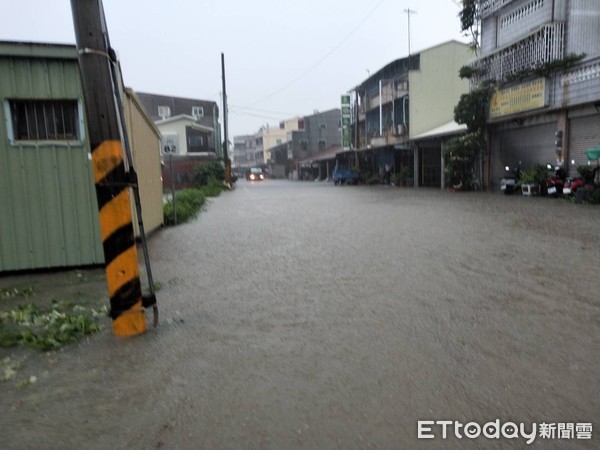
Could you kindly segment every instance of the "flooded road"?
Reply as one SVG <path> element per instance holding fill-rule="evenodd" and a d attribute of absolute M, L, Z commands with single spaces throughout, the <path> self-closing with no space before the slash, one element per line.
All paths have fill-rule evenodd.
<path fill-rule="evenodd" d="M 137 338 L 117 339 L 108 331 L 37 362 L 45 365 L 37 383 L 19 391 L 2 386 L 1 448 L 265 448 L 274 449 L 359 448 L 598 448 L 600 441 L 600 209 L 553 199 L 512 197 L 486 193 L 446 193 L 438 190 L 351 186 L 269 180 L 255 184 L 239 181 L 236 191 L 224 193 L 194 222 L 160 232 L 149 241 L 154 276 L 163 286 L 158 295 L 161 318 L 160 326 Z M 528 433 L 534 424 L 593 424 L 593 440 L 536 438 L 528 447 L 525 437 L 457 439 L 453 427 L 444 441 L 440 426 L 431 426 L 432 439 L 417 439 L 419 421 L 524 423 Z"/>

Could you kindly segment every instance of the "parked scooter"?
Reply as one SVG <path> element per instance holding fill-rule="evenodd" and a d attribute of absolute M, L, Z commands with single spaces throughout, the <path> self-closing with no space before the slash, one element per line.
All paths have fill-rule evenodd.
<path fill-rule="evenodd" d="M 500 188 L 502 192 L 506 195 L 512 194 L 514 192 L 520 190 L 520 182 L 521 172 L 518 166 L 511 171 L 509 166 L 505 166 L 505 170 L 507 173 L 500 181 Z"/>
<path fill-rule="evenodd" d="M 551 197 L 555 197 L 562 196 L 566 175 L 563 169 L 560 166 L 554 167 L 550 164 L 547 165 L 548 170 L 548 174 L 546 180 L 546 187 L 547 195 Z"/>

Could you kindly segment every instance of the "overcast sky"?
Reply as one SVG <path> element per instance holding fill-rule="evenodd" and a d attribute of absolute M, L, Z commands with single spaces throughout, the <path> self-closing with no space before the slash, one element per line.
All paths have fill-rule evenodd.
<path fill-rule="evenodd" d="M 120 56 L 125 83 L 136 91 L 216 101 L 222 108 L 221 53 L 225 54 L 230 136 L 254 133 L 263 125 L 277 126 L 280 120 L 339 107 L 340 96 L 391 61 L 408 55 L 408 9 L 415 11 L 410 17 L 411 53 L 451 40 L 468 41 L 461 33 L 457 15 L 460 8 L 454 0 L 103 0 L 111 43 Z M 70 0 L 0 0 L 0 40 L 64 43 L 75 43 Z"/>

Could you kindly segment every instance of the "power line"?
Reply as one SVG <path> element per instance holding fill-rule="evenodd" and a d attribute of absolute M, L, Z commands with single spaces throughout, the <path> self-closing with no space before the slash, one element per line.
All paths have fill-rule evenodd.
<path fill-rule="evenodd" d="M 246 112 L 241 111 L 229 108 L 230 115 L 231 114 L 238 116 L 244 116 L 255 117 L 263 119 L 275 120 L 280 121 L 280 117 L 270 116 L 262 114 Z"/>
<path fill-rule="evenodd" d="M 259 112 L 257 113 L 263 112 L 283 115 L 292 116 L 296 116 L 300 115 L 296 113 L 277 111 L 264 109 L 248 107 L 249 106 L 233 105 L 229 105 L 230 109 L 232 107 L 238 110 L 242 110 L 252 112 Z"/>
<path fill-rule="evenodd" d="M 292 85 L 304 77 L 322 63 L 347 41 L 368 19 L 378 8 L 385 0 L 381 0 L 347 35 L 335 46 L 327 53 L 310 67 L 288 83 L 270 94 L 252 103 L 252 105 L 255 105 L 278 94 L 287 89 Z"/>

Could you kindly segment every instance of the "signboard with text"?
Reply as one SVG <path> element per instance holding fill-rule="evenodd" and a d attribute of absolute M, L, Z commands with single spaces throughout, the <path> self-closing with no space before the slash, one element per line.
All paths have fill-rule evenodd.
<path fill-rule="evenodd" d="M 351 110 L 350 95 L 341 95 L 341 134 L 342 146 L 344 150 L 349 150 L 351 147 Z"/>
<path fill-rule="evenodd" d="M 548 103 L 548 96 L 546 82 L 546 78 L 539 78 L 534 80 L 527 82 L 508 88 L 496 90 L 492 95 L 490 105 L 490 118 L 496 118 L 545 107 Z"/>

